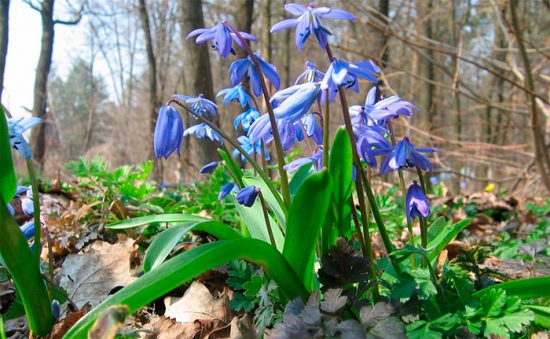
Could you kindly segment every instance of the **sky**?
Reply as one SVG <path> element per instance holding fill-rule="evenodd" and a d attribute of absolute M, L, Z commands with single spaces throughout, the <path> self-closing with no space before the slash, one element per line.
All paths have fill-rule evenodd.
<path fill-rule="evenodd" d="M 24 108 L 31 109 L 33 104 L 33 91 L 36 67 L 40 52 L 40 44 L 42 31 L 40 14 L 21 1 L 11 1 L 10 7 L 8 51 L 4 82 L 4 90 L 2 98 L 2 102 L 14 116 L 25 115 L 28 111 Z M 78 56 L 84 54 L 86 21 L 85 17 L 77 26 L 70 26 L 56 25 L 52 69 L 55 69 L 56 74 L 64 78 L 67 74 L 72 60 Z"/>

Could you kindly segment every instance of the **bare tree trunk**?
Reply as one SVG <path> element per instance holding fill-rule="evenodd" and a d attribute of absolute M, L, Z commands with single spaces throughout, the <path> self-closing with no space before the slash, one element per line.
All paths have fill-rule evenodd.
<path fill-rule="evenodd" d="M 208 49 L 209 44 L 196 45 L 192 39 L 185 41 L 185 36 L 190 32 L 195 29 L 204 27 L 204 23 L 202 7 L 202 0 L 180 0 L 180 27 L 183 49 L 183 56 L 185 68 L 185 87 L 186 95 L 191 96 L 202 94 L 207 98 L 211 100 L 215 99 Z M 216 145 L 212 142 L 205 140 L 198 140 L 192 136 L 184 140 L 183 162 L 185 164 L 182 176 L 184 180 L 189 180 L 197 178 L 198 174 L 198 169 L 203 165 L 217 158 L 216 151 Z M 191 118 L 188 114 L 184 113 L 186 117 L 186 128 L 197 123 L 195 119 Z"/>
<path fill-rule="evenodd" d="M 139 13 L 145 38 L 148 66 L 149 88 L 149 113 L 150 111 L 149 127 L 151 135 L 153 135 L 155 130 L 158 104 L 157 87 L 157 75 L 155 54 L 154 54 L 152 37 L 148 15 L 145 0 L 139 0 Z M 153 148 L 151 146 L 149 153 L 149 160 L 154 158 Z"/>
<path fill-rule="evenodd" d="M 418 102 L 419 106 L 423 111 L 421 123 L 421 127 L 426 130 L 431 131 L 434 118 L 436 112 L 435 97 L 435 93 L 436 89 L 434 84 L 435 76 L 434 64 L 430 61 L 434 59 L 434 53 L 431 48 L 426 51 L 428 58 L 420 58 L 419 63 L 419 71 L 420 75 L 428 80 L 424 82 L 419 91 L 420 95 Z M 431 39 L 433 38 L 433 27 L 432 20 L 433 0 L 418 0 L 417 3 L 418 19 L 423 21 L 420 24 L 420 34 L 426 38 Z"/>
<path fill-rule="evenodd" d="M 9 30 L 9 10 L 10 0 L 0 0 L 0 99 L 1 99 L 4 86 L 4 76 L 6 61 L 6 57 L 8 48 Z"/>
<path fill-rule="evenodd" d="M 533 132 L 533 138 L 535 153 L 535 161 L 538 168 L 541 179 L 547 191 L 550 192 L 550 178 L 549 174 L 550 170 L 550 157 L 546 148 L 544 132 L 541 127 L 545 126 L 544 117 L 540 116 L 537 107 L 536 100 L 534 95 L 528 95 L 530 105 L 531 117 L 531 125 Z M 516 0 L 510 0 L 510 8 L 512 20 L 512 27 L 516 36 L 521 58 L 524 65 L 525 81 L 525 85 L 530 91 L 535 92 L 535 87 L 529 58 L 527 54 L 523 39 L 523 35 L 520 26 L 517 13 L 518 1 Z"/>

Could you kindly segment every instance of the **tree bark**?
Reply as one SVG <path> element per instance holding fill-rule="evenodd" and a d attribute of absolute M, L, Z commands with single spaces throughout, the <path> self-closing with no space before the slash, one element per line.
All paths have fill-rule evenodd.
<path fill-rule="evenodd" d="M 9 10 L 10 0 L 0 0 L 0 100 L 3 92 L 4 84 L 4 76 L 8 46 L 9 32 Z"/>
<path fill-rule="evenodd" d="M 426 130 L 431 131 L 434 118 L 436 113 L 435 94 L 436 89 L 434 84 L 435 76 L 435 71 L 433 63 L 431 62 L 435 57 L 432 48 L 426 51 L 428 58 L 420 58 L 419 63 L 419 71 L 420 75 L 429 81 L 425 81 L 418 92 L 420 96 L 418 102 L 418 106 L 422 109 L 424 113 L 419 115 L 421 117 L 420 126 Z M 418 20 L 421 20 L 419 30 L 420 34 L 426 38 L 431 39 L 433 38 L 433 24 L 432 20 L 433 0 L 419 0 L 417 4 Z"/>
<path fill-rule="evenodd" d="M 202 0 L 180 0 L 180 26 L 183 49 L 183 57 L 185 68 L 185 80 L 184 86 L 186 95 L 191 96 L 202 94 L 207 98 L 214 101 L 215 99 L 208 49 L 209 44 L 196 45 L 193 39 L 185 40 L 185 36 L 192 30 L 205 27 L 202 8 Z M 216 144 L 206 139 L 199 140 L 193 136 L 184 139 L 182 155 L 184 164 L 182 175 L 183 180 L 191 180 L 198 178 L 198 169 L 205 164 L 216 159 Z M 187 129 L 198 122 L 188 115 L 190 114 L 184 113 Z"/>
<path fill-rule="evenodd" d="M 47 90 L 48 78 L 52 61 L 54 38 L 54 22 L 53 18 L 54 4 L 54 0 L 42 0 L 40 12 L 42 23 L 42 30 L 41 49 L 35 77 L 34 91 L 33 114 L 44 121 L 33 129 L 33 133 L 31 137 L 31 142 L 33 153 L 33 157 L 39 166 L 43 168 L 46 149 L 47 99 Z"/>

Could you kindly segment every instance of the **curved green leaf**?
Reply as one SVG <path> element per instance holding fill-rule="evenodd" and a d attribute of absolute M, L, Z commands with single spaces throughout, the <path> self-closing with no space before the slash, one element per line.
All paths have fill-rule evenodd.
<path fill-rule="evenodd" d="M 49 333 L 53 324 L 53 316 L 46 288 L 40 272 L 38 262 L 29 247 L 27 242 L 14 219 L 11 216 L 1 195 L 0 196 L 0 255 L 3 259 L 5 266 L 10 274 L 21 298 L 25 311 L 29 328 L 34 335 L 45 335 Z"/>
<path fill-rule="evenodd" d="M 0 105 L 0 158 L 2 162 L 0 166 L 0 194 L 5 202 L 8 203 L 12 200 L 16 190 L 16 179 L 12 160 L 8 126 L 6 118 L 4 114 L 2 105 Z"/>
<path fill-rule="evenodd" d="M 242 180 L 243 173 L 241 168 L 236 164 L 234 160 L 226 151 L 222 149 L 218 149 L 218 153 L 220 156 L 225 162 L 225 164 L 230 173 L 233 178 L 237 183 L 240 188 L 244 187 Z"/>
<path fill-rule="evenodd" d="M 242 178 L 245 185 L 253 185 L 260 188 L 265 199 L 267 204 L 275 214 L 281 225 L 283 229 L 286 229 L 286 218 L 287 210 L 285 205 L 278 202 L 283 200 L 278 192 L 279 198 L 277 199 L 273 193 L 269 189 L 266 183 L 260 178 L 249 176 L 245 176 Z"/>
<path fill-rule="evenodd" d="M 144 271 L 147 272 L 159 266 L 168 256 L 173 249 L 185 234 L 191 231 L 204 231 L 220 239 L 225 240 L 237 239 L 241 238 L 240 234 L 225 224 L 215 221 L 207 221 L 200 223 L 187 223 L 174 226 L 171 227 L 158 234 L 151 243 L 145 254 L 143 265 Z"/>
<path fill-rule="evenodd" d="M 260 200 L 259 197 L 251 207 L 248 207 L 238 204 L 234 196 L 232 196 L 237 210 L 249 233 L 252 238 L 264 241 L 264 242 L 271 243 Z M 277 249 L 282 250 L 284 242 L 284 237 L 275 220 L 269 215 L 269 220 Z"/>
<path fill-rule="evenodd" d="M 120 221 L 107 225 L 106 228 L 115 229 L 122 229 L 133 228 L 146 225 L 153 223 L 170 223 L 193 222 L 199 222 L 210 221 L 210 219 L 198 216 L 191 215 L 187 214 L 162 214 L 160 215 L 155 215 L 133 218 Z"/>
<path fill-rule="evenodd" d="M 352 150 L 349 136 L 344 128 L 340 128 L 337 132 L 330 150 L 329 171 L 332 179 L 333 187 L 332 203 L 334 206 L 336 227 L 340 236 L 348 237 L 351 230 L 351 208 L 349 203 L 352 191 L 353 178 L 352 177 Z"/>
<path fill-rule="evenodd" d="M 433 240 L 428 243 L 428 255 L 430 262 L 436 259 L 443 249 L 463 230 L 470 224 L 470 219 L 464 219 L 454 224 L 446 226 Z"/>
<path fill-rule="evenodd" d="M 291 196 L 294 196 L 300 186 L 310 174 L 312 166 L 314 165 L 312 163 L 308 163 L 300 167 L 300 168 L 292 177 L 289 184 L 289 188 L 290 190 Z"/>
<path fill-rule="evenodd" d="M 113 305 L 120 304 L 127 305 L 132 312 L 206 271 L 233 260 L 242 259 L 261 265 L 277 284 L 284 295 L 289 300 L 298 297 L 307 298 L 308 292 L 289 264 L 279 252 L 270 245 L 262 241 L 251 239 L 238 239 L 214 242 L 198 247 L 174 257 L 158 267 L 147 273 L 131 284 L 110 297 L 93 309 L 82 318 L 65 334 L 64 338 L 86 338 L 88 330 L 103 310 Z"/>
<path fill-rule="evenodd" d="M 508 295 L 517 296 L 523 299 L 546 297 L 550 297 L 550 277 L 537 277 L 533 278 L 523 279 L 509 281 L 487 287 L 473 294 L 474 297 L 478 298 L 495 288 L 499 288 L 505 290 Z"/>
<path fill-rule="evenodd" d="M 290 263 L 300 279 L 309 290 L 313 290 L 313 268 L 315 249 L 321 228 L 324 223 L 329 206 L 332 190 L 332 185 L 330 176 L 326 170 L 321 171 L 308 177 L 300 187 L 295 196 L 290 207 L 287 225 L 283 254 L 286 260 Z"/>

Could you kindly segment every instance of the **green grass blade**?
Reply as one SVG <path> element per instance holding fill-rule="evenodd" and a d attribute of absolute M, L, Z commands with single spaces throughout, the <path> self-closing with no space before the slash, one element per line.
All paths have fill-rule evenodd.
<path fill-rule="evenodd" d="M 509 281 L 487 287 L 473 294 L 474 297 L 478 298 L 491 290 L 491 289 L 498 288 L 505 290 L 508 295 L 518 296 L 523 299 L 546 297 L 550 297 L 550 277 L 536 277 L 534 278 L 522 279 Z"/>
<path fill-rule="evenodd" d="M 324 223 L 329 206 L 332 190 L 331 177 L 325 169 L 320 172 L 309 176 L 300 187 L 295 196 L 290 207 L 283 253 L 284 257 L 292 266 L 294 270 L 307 288 L 313 290 L 313 266 L 315 250 L 321 227 Z"/>
<path fill-rule="evenodd" d="M 147 272 L 159 266 L 167 258 L 170 253 L 185 234 L 192 231 L 204 231 L 220 239 L 225 240 L 237 239 L 241 238 L 241 235 L 230 227 L 222 223 L 215 221 L 206 221 L 208 222 L 196 223 L 187 223 L 174 226 L 171 227 L 158 234 L 151 243 L 145 254 L 143 265 L 144 272 Z"/>
<path fill-rule="evenodd" d="M 292 177 L 289 184 L 289 188 L 290 190 L 291 196 L 294 196 L 300 186 L 310 174 L 312 166 L 314 164 L 310 163 L 300 167 L 300 168 Z"/>
<path fill-rule="evenodd" d="M 122 229 L 133 228 L 146 225 L 153 223 L 171 223 L 194 222 L 199 222 L 210 221 L 210 219 L 198 216 L 191 215 L 187 214 L 161 214 L 159 215 L 154 215 L 134 218 L 120 221 L 107 225 L 106 228 L 115 229 Z"/>
<path fill-rule="evenodd" d="M 16 179 L 13 164 L 11 153 L 11 148 L 9 138 L 9 132 L 6 118 L 4 114 L 2 105 L 0 105 L 0 158 L 2 163 L 0 166 L 0 194 L 5 202 L 8 203 L 12 200 L 16 190 Z"/>
<path fill-rule="evenodd" d="M 174 257 L 164 263 L 160 266 L 147 273 L 131 284 L 110 297 L 93 309 L 81 319 L 65 334 L 64 338 L 86 338 L 87 332 L 102 311 L 112 305 L 121 304 L 127 305 L 132 313 L 141 307 L 208 270 L 237 259 L 243 259 L 261 265 L 277 284 L 288 300 L 298 297 L 307 298 L 308 293 L 304 286 L 282 255 L 269 244 L 255 239 L 238 239 L 211 243 L 198 247 Z"/>
<path fill-rule="evenodd" d="M 53 316 L 45 284 L 41 275 L 37 260 L 29 248 L 28 244 L 15 221 L 10 215 L 2 196 L 0 196 L 0 254 L 12 278 L 23 303 L 29 328 L 34 335 L 45 335 L 49 333 L 53 324 Z"/>

